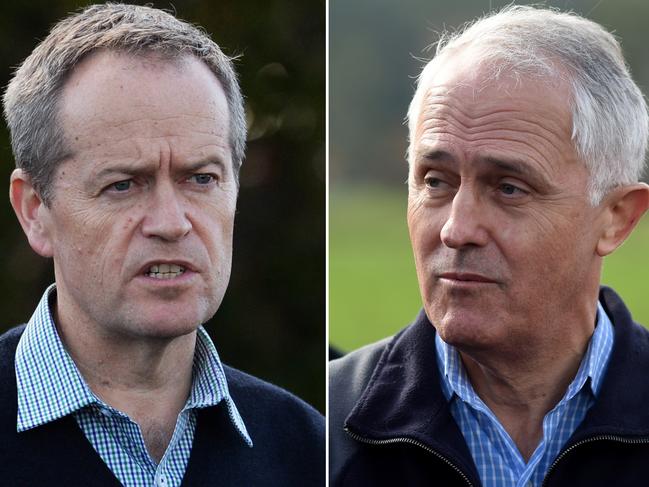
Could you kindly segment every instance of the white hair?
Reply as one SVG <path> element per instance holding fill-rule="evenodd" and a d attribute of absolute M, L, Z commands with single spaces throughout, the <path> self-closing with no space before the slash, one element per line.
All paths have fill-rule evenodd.
<path fill-rule="evenodd" d="M 436 54 L 424 68 L 418 79 L 416 91 L 408 110 L 409 143 L 408 158 L 412 166 L 414 136 L 422 103 L 432 78 L 449 56 L 470 47 L 481 67 L 491 67 L 490 79 L 495 79 L 505 70 L 518 77 L 565 78 L 572 92 L 572 140 L 578 155 L 589 171 L 590 178 L 588 190 L 591 203 L 597 206 L 612 188 L 639 181 L 643 172 L 649 125 L 646 102 L 640 90 L 632 79 L 617 40 L 600 25 L 575 14 L 526 6 L 509 6 L 494 14 L 488 15 L 469 24 L 453 35 L 443 35 L 437 44 Z"/>

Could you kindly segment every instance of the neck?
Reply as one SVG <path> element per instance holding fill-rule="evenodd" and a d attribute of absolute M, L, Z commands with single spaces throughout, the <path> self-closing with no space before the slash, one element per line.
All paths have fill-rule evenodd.
<path fill-rule="evenodd" d="M 185 404 L 191 390 L 193 358 L 197 332 L 173 338 L 147 338 L 118 335 L 109 333 L 97 333 L 91 325 L 77 321 L 73 323 L 61 318 L 57 313 L 57 326 L 62 340 L 88 386 L 104 402 L 127 415 L 140 426 L 147 449 L 154 460 L 160 461 L 173 434 L 178 416 Z"/>
<path fill-rule="evenodd" d="M 594 329 L 595 312 L 591 310 L 581 322 L 581 327 L 568 324 L 563 329 L 573 331 L 571 335 L 567 333 L 549 343 L 545 342 L 537 347 L 527 347 L 522 353 L 510 355 L 492 352 L 459 351 L 474 390 L 495 415 L 517 446 L 521 454 L 527 462 L 542 439 L 543 431 L 542 426 L 544 417 L 561 399 L 576 375 L 587 348 Z M 539 322 L 537 329 L 546 329 Z"/>
<path fill-rule="evenodd" d="M 109 404 L 127 413 L 132 409 L 131 400 L 150 402 L 169 408 L 173 404 L 180 404 L 180 410 L 188 397 L 191 386 L 192 365 L 196 334 L 192 334 L 168 340 L 152 343 L 148 342 L 136 344 L 130 343 L 121 344 L 100 339 L 93 347 L 86 342 L 80 347 L 71 336 L 66 336 L 64 340 L 72 357 L 84 378 L 93 391 Z M 160 399 L 167 399 L 160 404 Z"/>

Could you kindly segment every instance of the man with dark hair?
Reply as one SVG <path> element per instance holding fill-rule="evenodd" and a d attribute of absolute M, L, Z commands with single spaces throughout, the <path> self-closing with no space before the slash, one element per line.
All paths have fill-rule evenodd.
<path fill-rule="evenodd" d="M 324 485 L 323 416 L 289 393 L 222 364 L 210 338 L 201 325 L 218 310 L 230 277 L 233 224 L 246 131 L 242 97 L 230 59 L 202 31 L 158 9 L 117 4 L 94 5 L 60 22 L 17 70 L 4 95 L 4 107 L 17 167 L 11 176 L 10 201 L 32 248 L 40 255 L 53 258 L 56 284 L 47 289 L 30 322 L 0 337 L 0 388 L 1 483 L 8 485 L 300 485 Z"/>
<path fill-rule="evenodd" d="M 424 309 L 414 323 L 393 337 L 333 361 L 330 370 L 330 478 L 332 486 L 363 485 L 583 486 L 642 485 L 649 474 L 649 388 L 644 377 L 649 364 L 649 332 L 634 322 L 618 294 L 600 285 L 602 261 L 625 241 L 649 206 L 649 186 L 641 182 L 649 123 L 644 97 L 629 75 L 618 41 L 602 27 L 579 16 L 550 10 L 513 6 L 479 20 L 439 43 L 436 56 L 424 68 L 409 110 L 409 187 L 407 219 Z"/>

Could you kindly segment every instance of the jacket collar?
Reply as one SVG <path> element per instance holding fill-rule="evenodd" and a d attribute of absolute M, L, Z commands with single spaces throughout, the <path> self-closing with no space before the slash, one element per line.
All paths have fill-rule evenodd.
<path fill-rule="evenodd" d="M 397 438 L 407 438 L 416 441 L 437 452 L 449 460 L 469 476 L 474 485 L 480 485 L 478 474 L 465 441 L 451 414 L 448 403 L 442 393 L 435 357 L 435 330 L 422 310 L 414 322 L 395 336 L 385 349 L 362 395 L 345 421 L 345 427 L 351 432 L 371 440 L 393 440 Z"/>
<path fill-rule="evenodd" d="M 345 421 L 345 426 L 353 433 L 372 440 L 385 440 L 399 438 L 409 438 L 421 443 L 443 455 L 472 477 L 479 486 L 478 476 L 466 443 L 450 412 L 448 403 L 442 392 L 438 368 L 435 361 L 435 330 L 422 310 L 414 323 L 396 335 L 384 351 L 365 390 Z M 568 443 L 574 443 L 585 438 L 605 433 L 626 436 L 649 436 L 649 387 L 637 387 L 645 381 L 643 374 L 649 369 L 649 333 L 633 321 L 628 310 L 618 295 L 609 288 L 601 287 L 600 300 L 614 327 L 615 340 L 609 364 L 596 402 Z"/>
<path fill-rule="evenodd" d="M 646 380 L 645 374 L 649 367 L 649 332 L 633 320 L 629 311 L 620 297 L 609 287 L 601 287 L 599 299 L 614 326 L 614 344 L 607 370 L 602 383 L 598 399 L 568 443 L 572 444 L 589 437 L 605 434 L 632 437 L 649 437 L 649 387 L 642 387 Z"/>

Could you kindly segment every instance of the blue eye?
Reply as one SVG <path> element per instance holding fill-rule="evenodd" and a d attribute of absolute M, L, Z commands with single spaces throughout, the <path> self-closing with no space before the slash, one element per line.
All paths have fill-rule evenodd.
<path fill-rule="evenodd" d="M 528 192 L 512 184 L 508 183 L 501 183 L 498 188 L 501 193 L 506 196 L 522 196 L 528 194 Z"/>
<path fill-rule="evenodd" d="M 129 190 L 131 186 L 132 182 L 131 180 L 124 180 L 111 184 L 111 188 L 118 192 L 121 192 Z"/>
<path fill-rule="evenodd" d="M 215 179 L 215 177 L 209 174 L 196 174 L 190 177 L 190 179 L 192 179 L 198 184 L 202 185 L 206 185 L 212 183 Z"/>

